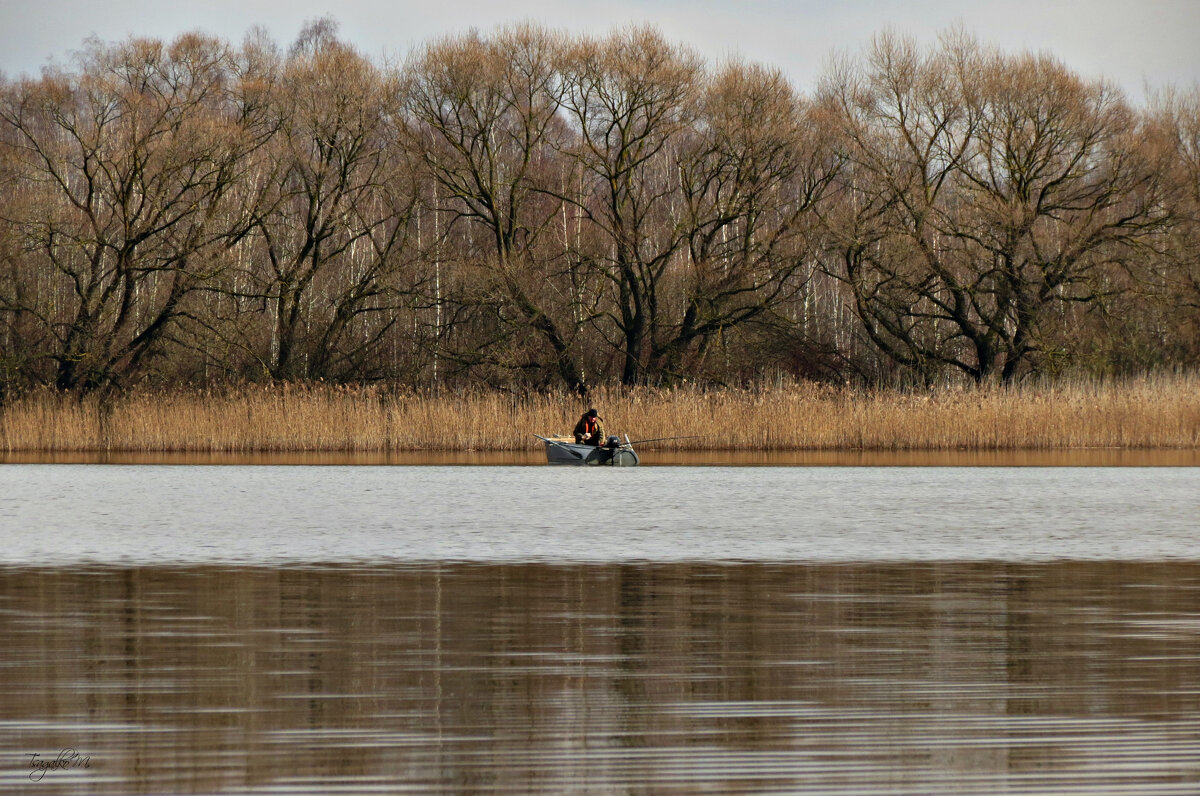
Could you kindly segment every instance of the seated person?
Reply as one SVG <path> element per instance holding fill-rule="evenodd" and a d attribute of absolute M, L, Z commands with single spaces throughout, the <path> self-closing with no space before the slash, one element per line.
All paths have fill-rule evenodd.
<path fill-rule="evenodd" d="M 576 444 L 599 446 L 604 442 L 604 434 L 602 422 L 595 408 L 591 408 L 581 416 L 573 431 Z"/>

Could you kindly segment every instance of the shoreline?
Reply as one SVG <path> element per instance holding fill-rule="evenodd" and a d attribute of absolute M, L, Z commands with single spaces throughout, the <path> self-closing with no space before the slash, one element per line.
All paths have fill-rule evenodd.
<path fill-rule="evenodd" d="M 589 402 L 600 409 L 608 434 L 629 435 L 633 440 L 700 434 L 697 438 L 660 441 L 645 449 L 656 453 L 837 456 L 873 454 L 1016 454 L 1112 451 L 1200 451 L 1200 376 L 1172 374 L 1114 383 L 1075 382 L 1026 387 L 989 387 L 922 393 L 853 389 L 806 383 L 748 389 L 596 390 Z M 367 387 L 281 384 L 241 386 L 222 391 L 140 390 L 105 401 L 46 391 L 16 399 L 0 409 L 0 461 L 17 456 L 190 455 L 368 457 L 447 454 L 533 454 L 543 449 L 534 436 L 567 432 L 587 405 L 571 395 L 515 395 L 481 391 L 432 396 Z"/>
<path fill-rule="evenodd" d="M 1079 449 L 1016 451 L 780 451 L 768 452 L 699 450 L 689 451 L 660 451 L 645 447 L 639 451 L 643 466 L 843 467 L 1200 467 L 1200 449 Z M 133 452 L 107 451 L 57 453 L 39 452 L 0 453 L 0 465 L 218 466 L 308 466 L 341 467 L 423 466 L 539 466 L 547 464 L 543 451 L 413 451 L 352 453 L 346 452 Z"/>

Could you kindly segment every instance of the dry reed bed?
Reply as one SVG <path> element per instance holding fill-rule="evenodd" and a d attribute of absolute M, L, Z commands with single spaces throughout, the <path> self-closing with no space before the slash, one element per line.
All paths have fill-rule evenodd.
<path fill-rule="evenodd" d="M 698 433 L 704 437 L 661 443 L 661 449 L 798 450 L 1035 450 L 1081 448 L 1200 448 L 1200 376 L 1162 376 L 1117 383 L 1075 382 L 1041 387 L 983 388 L 922 394 L 841 390 L 807 384 L 749 390 L 601 390 L 590 399 L 606 419 L 607 430 L 640 439 Z M 584 407 L 577 399 L 558 395 L 513 396 L 486 392 L 436 396 L 391 393 L 375 388 L 279 385 L 241 388 L 222 394 L 175 391 L 134 393 L 102 403 L 49 392 L 27 396 L 0 410 L 0 451 L 241 452 L 480 450 L 484 451 L 527 450 L 539 444 L 531 434 L 567 433 Z"/>

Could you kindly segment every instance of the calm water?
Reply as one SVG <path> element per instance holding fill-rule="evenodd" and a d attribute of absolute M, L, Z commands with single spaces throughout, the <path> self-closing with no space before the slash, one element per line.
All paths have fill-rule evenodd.
<path fill-rule="evenodd" d="M 1194 794 L 1200 792 L 1200 468 L 670 467 L 603 470 L 536 467 L 248 467 L 4 465 L 0 475 L 0 791 L 19 793 L 579 793 Z"/>

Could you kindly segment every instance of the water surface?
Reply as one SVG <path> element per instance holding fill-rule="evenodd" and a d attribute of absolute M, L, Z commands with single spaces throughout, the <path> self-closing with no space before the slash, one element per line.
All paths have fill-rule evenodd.
<path fill-rule="evenodd" d="M 35 793 L 23 754 L 79 749 L 91 767 L 48 772 L 45 793 L 686 793 L 697 792 L 895 794 L 1004 793 L 1194 794 L 1200 777 L 1200 565 L 1072 562 L 1029 564 L 943 562 L 934 564 L 467 564 L 432 566 L 262 568 L 210 566 L 0 570 L 0 667 L 0 747 L 14 753 L 0 780 L 6 791 Z"/>
<path fill-rule="evenodd" d="M 452 793 L 1196 794 L 1200 781 L 1200 468 L 724 467 L 657 468 L 4 465 L 0 475 L 0 791 L 17 793 Z"/>
<path fill-rule="evenodd" d="M 272 563 L 418 561 L 657 561 L 702 560 L 811 561 L 1043 560 L 1072 559 L 1200 560 L 1200 468 L 821 468 L 321 467 L 85 466 L 16 465 L 0 467 L 0 563 Z"/>

